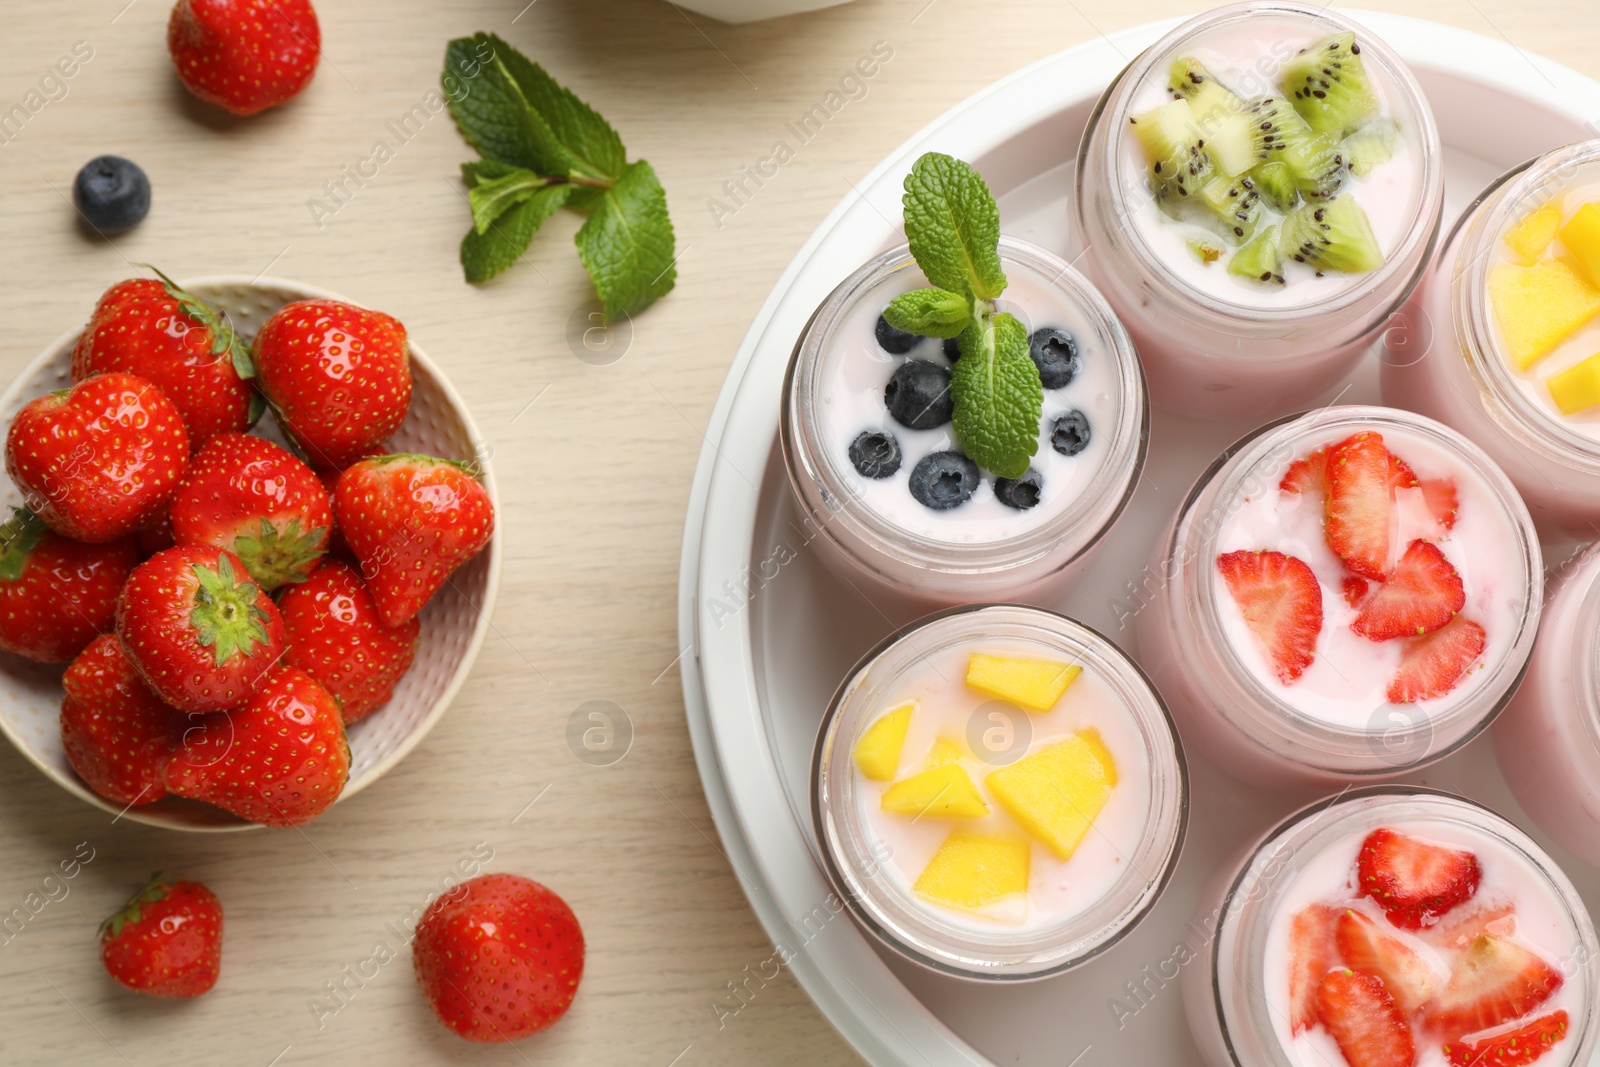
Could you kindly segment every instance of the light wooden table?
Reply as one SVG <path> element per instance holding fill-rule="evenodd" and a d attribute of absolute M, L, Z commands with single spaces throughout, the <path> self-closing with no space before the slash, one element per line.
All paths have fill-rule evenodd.
<path fill-rule="evenodd" d="M 492 446 L 501 484 L 506 565 L 495 628 L 471 678 L 428 741 L 383 781 L 305 830 L 216 837 L 181 835 L 118 822 L 60 792 L 8 747 L 0 747 L 0 914 L 22 905 L 84 841 L 94 859 L 0 949 L 0 1065 L 317 1064 L 834 1064 L 854 1058 L 786 972 L 729 1017 L 729 982 L 773 953 L 722 853 L 703 800 L 682 715 L 674 605 L 684 504 L 704 425 L 729 361 L 767 290 L 817 222 L 886 151 L 976 89 L 1041 56 L 1132 24 L 1200 9 L 1175 0 L 870 0 L 777 22 L 730 28 L 649 0 L 321 0 L 325 60 L 309 92 L 288 107 L 238 123 L 191 102 L 173 77 L 164 48 L 165 0 L 0 3 L 0 112 L 22 101 L 79 40 L 94 54 L 21 129 L 0 134 L 0 374 L 9 377 L 57 334 L 83 321 L 100 291 L 148 260 L 175 275 L 264 272 L 327 287 L 398 316 L 453 379 Z M 484 28 L 504 35 L 605 113 L 667 186 L 681 252 L 679 289 L 638 319 L 626 355 L 604 367 L 579 359 L 567 336 L 591 297 L 570 243 L 576 219 L 553 219 L 521 265 L 483 290 L 462 282 L 455 249 L 469 222 L 455 167 L 471 155 L 444 114 L 402 144 L 389 127 L 437 86 L 445 41 Z M 383 968 L 362 965 L 461 860 L 493 848 L 488 867 L 543 880 L 573 904 L 588 936 L 588 968 L 570 1016 L 549 1032 L 510 1048 L 473 1048 L 438 1027 L 420 999 L 407 951 Z M 153 868 L 205 880 L 228 913 L 223 977 L 198 1003 L 160 1003 L 120 993 L 97 962 L 95 927 Z M 1403 0 L 1383 6 L 1496 35 L 1600 78 L 1600 31 L 1589 0 Z M 151 218 L 113 246 L 80 230 L 66 196 L 78 166 L 102 151 L 134 157 L 154 179 Z M 764 188 L 735 205 L 722 187 L 756 161 L 879 40 L 894 57 Z M 573 710 L 596 698 L 618 704 L 636 731 L 632 751 L 612 767 L 577 760 L 565 739 Z M 319 228 L 310 206 L 380 141 L 395 155 Z M 349 989 L 338 1012 L 312 1010 L 332 981 Z"/>

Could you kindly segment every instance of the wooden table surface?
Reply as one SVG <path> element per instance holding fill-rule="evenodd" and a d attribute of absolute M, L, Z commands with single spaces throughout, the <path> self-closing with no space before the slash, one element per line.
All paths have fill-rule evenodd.
<path fill-rule="evenodd" d="M 18 933 L 0 933 L 0 1065 L 551 1064 L 834 1064 L 856 1060 L 786 971 L 731 1015 L 729 982 L 774 954 L 721 851 L 695 772 L 679 686 L 675 599 L 683 510 L 704 427 L 727 366 L 760 302 L 808 233 L 886 151 L 975 90 L 1044 55 L 1140 22 L 1201 10 L 1193 0 L 866 0 L 808 15 L 735 28 L 649 0 L 320 0 L 325 59 L 309 91 L 286 108 L 234 121 L 187 98 L 168 65 L 163 0 L 0 3 L 0 108 L 38 107 L 20 127 L 0 131 L 0 377 L 9 378 L 59 333 L 82 323 L 100 292 L 148 260 L 175 276 L 258 272 L 323 286 L 399 316 L 470 404 L 500 473 L 505 569 L 494 629 L 466 686 L 426 742 L 382 781 L 300 831 L 188 836 L 112 820 L 55 787 L 8 746 L 0 746 L 0 913 L 37 908 Z M 668 192 L 681 252 L 678 290 L 636 320 L 624 356 L 605 365 L 568 340 L 592 299 L 571 244 L 576 218 L 554 218 L 517 268 L 480 290 L 463 283 L 455 252 L 469 219 L 455 168 L 471 154 L 443 113 L 401 141 L 390 126 L 437 87 L 445 41 L 483 29 L 500 33 L 595 105 L 658 171 Z M 552 1030 L 510 1048 L 472 1047 L 443 1030 L 423 1005 L 405 948 L 387 965 L 369 961 L 455 869 L 493 853 L 483 869 L 518 872 L 549 884 L 574 906 L 588 937 L 588 966 L 571 1014 Z M 97 962 L 95 925 L 155 868 L 207 882 L 227 909 L 224 967 L 217 989 L 195 1003 L 152 1002 L 119 991 Z M 1383 7 L 1494 35 L 1600 78 L 1600 32 L 1591 0 L 1394 0 Z M 151 217 L 114 245 L 81 229 L 67 198 L 77 168 L 104 151 L 140 161 L 156 188 Z M 880 40 L 894 56 L 766 186 L 737 205 L 723 191 Z M 635 731 L 631 751 L 610 767 L 582 762 L 567 745 L 569 718 L 591 699 L 617 704 Z M 393 156 L 340 201 L 328 193 L 382 141 Z M 53 65 L 77 46 L 93 53 L 70 80 L 52 80 Z M 45 878 L 73 856 L 93 856 L 72 881 Z"/>

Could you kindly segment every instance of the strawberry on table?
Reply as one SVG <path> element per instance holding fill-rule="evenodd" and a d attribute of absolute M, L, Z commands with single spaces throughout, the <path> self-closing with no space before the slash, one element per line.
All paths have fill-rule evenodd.
<path fill-rule="evenodd" d="M 255 338 L 255 356 L 260 383 L 284 432 L 314 467 L 343 468 L 375 452 L 402 424 L 409 409 L 412 385 L 406 331 L 400 322 L 385 314 L 330 300 L 306 300 L 285 305 L 264 323 Z"/>
<path fill-rule="evenodd" d="M 1517 1067 L 1535 1062 L 1567 1036 L 1569 1022 L 1566 1010 L 1559 1010 L 1524 1025 L 1470 1041 L 1447 1042 L 1443 1049 L 1448 1063 L 1455 1067 Z"/>
<path fill-rule="evenodd" d="M 190 449 L 198 449 L 216 433 L 245 431 L 260 414 L 261 400 L 247 380 L 255 373 L 246 343 L 237 337 L 226 317 L 161 274 L 160 279 L 131 279 L 115 284 L 103 294 L 73 350 L 71 369 L 73 382 L 81 382 L 95 374 L 111 372 L 131 374 L 154 384 L 179 412 L 188 434 Z"/>
<path fill-rule="evenodd" d="M 582 975 L 585 953 L 583 933 L 570 907 L 554 892 L 534 881 L 510 874 L 488 874 L 475 877 L 436 899 L 420 920 L 413 945 L 415 974 L 431 1008 L 446 1027 L 467 1040 L 482 1042 L 514 1042 L 552 1025 L 569 1009 Z"/>
<path fill-rule="evenodd" d="M 266 676 L 243 705 L 223 715 L 208 716 L 186 734 L 181 749 L 168 766 L 165 781 L 170 793 L 209 803 L 249 821 L 275 827 L 299 826 L 318 816 L 338 798 L 349 776 L 349 751 L 337 703 L 321 685 L 300 669 L 283 665 Z"/>
<path fill-rule="evenodd" d="M 56 532 L 76 540 L 101 544 L 133 533 L 162 511 L 181 478 L 189 456 L 189 439 L 178 411 L 156 386 L 143 379 L 120 373 L 105 373 L 90 378 L 70 388 L 34 399 L 17 412 L 6 440 L 6 466 L 29 508 Z"/>
<path fill-rule="evenodd" d="M 1449 980 L 1424 1012 L 1428 1024 L 1451 1041 L 1505 1024 L 1526 1015 L 1548 1000 L 1564 984 L 1561 974 L 1532 951 L 1512 941 L 1483 933 L 1456 958 Z"/>
<path fill-rule="evenodd" d="M 325 560 L 305 582 L 287 589 L 280 601 L 287 644 L 286 662 L 307 671 L 337 699 L 346 724 L 357 721 L 389 700 L 395 686 L 412 662 L 420 632 L 420 621 L 414 618 L 392 628 L 380 621 L 372 598 L 353 567 L 340 560 Z"/>
<path fill-rule="evenodd" d="M 100 926 L 101 957 L 108 974 L 124 987 L 141 994 L 167 998 L 196 998 L 215 986 L 220 970 L 223 910 L 216 896 L 205 885 L 190 881 L 167 882 L 158 874 Z"/>
<path fill-rule="evenodd" d="M 1383 909 L 1390 922 L 1403 929 L 1416 930 L 1434 925 L 1441 917 L 1473 896 L 1481 880 L 1481 868 L 1474 854 L 1443 847 L 1382 827 L 1372 831 L 1362 843 L 1358 860 L 1358 886 L 1360 894 L 1371 898 Z"/>
<path fill-rule="evenodd" d="M 269 592 L 285 584 L 304 581 L 325 551 L 333 521 L 328 494 L 314 472 L 298 458 L 264 438 L 236 433 L 217 435 L 196 453 L 168 508 L 176 543 L 209 545 L 228 550 L 241 560 L 252 578 Z"/>
<path fill-rule="evenodd" d="M 1325 508 L 1327 544 L 1353 573 L 1375 581 L 1387 578 L 1391 512 L 1393 507 L 1391 457 L 1379 433 L 1364 431 L 1344 440 L 1331 449 L 1328 461 L 1329 492 Z"/>
<path fill-rule="evenodd" d="M 487 492 L 463 464 L 424 455 L 400 454 L 367 459 L 348 468 L 338 482 L 334 502 L 336 522 L 358 563 L 382 622 L 395 627 L 414 617 L 455 570 L 482 549 L 494 531 L 494 512 Z"/>
<path fill-rule="evenodd" d="M 1297 1034 L 1316 1025 L 1319 1020 L 1317 994 L 1322 981 L 1339 962 L 1335 932 L 1340 910 L 1324 904 L 1309 904 L 1292 916 L 1289 937 L 1290 966 L 1289 971 L 1289 1008 L 1292 1033 Z"/>
<path fill-rule="evenodd" d="M 163 775 L 179 744 L 190 717 L 166 705 L 138 677 L 115 636 L 107 633 L 94 640 L 67 668 L 62 681 L 65 692 L 60 721 L 63 747 L 71 765 L 96 794 L 120 805 L 149 804 L 167 795 Z"/>
<path fill-rule="evenodd" d="M 1408 644 L 1402 655 L 1397 671 L 1386 692 L 1387 699 L 1395 704 L 1440 697 L 1454 689 L 1468 670 L 1480 659 L 1486 646 L 1486 633 L 1481 625 L 1459 615 L 1442 628 Z"/>
<path fill-rule="evenodd" d="M 242 563 L 230 553 L 210 546 L 180 545 L 151 557 L 132 571 L 117 607 L 117 636 L 142 678 L 163 700 L 187 712 L 210 713 L 237 707 L 255 692 L 262 678 L 279 660 L 284 648 L 283 625 L 277 606 L 249 577 Z"/>
<path fill-rule="evenodd" d="M 1321 587 L 1307 563 L 1279 552 L 1237 551 L 1218 556 L 1217 567 L 1261 650 L 1285 685 L 1294 682 L 1312 662 L 1323 619 Z"/>
<path fill-rule="evenodd" d="M 32 660 L 48 663 L 68 663 L 97 636 L 112 630 L 118 594 L 126 577 L 141 558 L 135 540 L 126 537 L 95 546 L 60 537 L 26 509 L 14 508 L 13 518 L 0 527 L 0 648 Z"/>
<path fill-rule="evenodd" d="M 1353 970 L 1376 975 L 1404 1014 L 1409 1015 L 1424 1004 L 1433 994 L 1437 986 L 1437 979 L 1427 960 L 1397 937 L 1387 933 L 1364 914 L 1347 908 L 1338 920 L 1335 934 L 1340 958 Z"/>
<path fill-rule="evenodd" d="M 310 0 L 178 0 L 170 15 L 167 36 L 169 51 L 180 80 L 197 97 L 237 115 L 250 115 L 285 102 L 303 90 L 314 74 L 320 53 L 320 27 Z"/>
<path fill-rule="evenodd" d="M 1352 624 L 1354 631 L 1374 641 L 1424 635 L 1440 629 L 1464 607 L 1466 598 L 1463 582 L 1456 570 L 1436 544 L 1418 538 L 1412 541 L 1389 577 L 1366 604 Z"/>
<path fill-rule="evenodd" d="M 1327 975 L 1318 991 L 1319 1017 L 1351 1067 L 1413 1067 L 1416 1051 L 1410 1028 L 1400 1008 L 1377 976 L 1341 968 Z"/>

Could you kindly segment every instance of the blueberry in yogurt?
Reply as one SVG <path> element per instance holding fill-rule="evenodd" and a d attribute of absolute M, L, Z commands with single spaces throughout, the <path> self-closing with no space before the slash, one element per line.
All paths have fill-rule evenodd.
<path fill-rule="evenodd" d="M 864 431 L 850 444 L 849 455 L 853 467 L 864 477 L 876 480 L 890 477 L 898 471 L 902 462 L 902 455 L 898 441 L 893 435 L 882 431 Z"/>
<path fill-rule="evenodd" d="M 996 498 L 1006 506 L 1019 510 L 1024 510 L 1037 506 L 1042 496 L 1043 481 L 1042 476 L 1036 469 L 1031 467 L 1018 479 L 995 478 L 993 487 Z"/>
<path fill-rule="evenodd" d="M 1051 424 L 1050 439 L 1053 450 L 1065 456 L 1076 456 L 1085 450 L 1090 442 L 1091 430 L 1088 418 L 1079 410 L 1073 409 L 1055 418 Z"/>
<path fill-rule="evenodd" d="M 903 355 L 909 353 L 922 339 L 919 335 L 893 327 L 880 313 L 875 326 L 875 336 L 880 348 L 891 355 Z"/>
<path fill-rule="evenodd" d="M 1072 382 L 1081 368 L 1077 346 L 1072 336 L 1065 331 L 1054 327 L 1044 327 L 1033 332 L 1029 339 L 1029 355 L 1039 370 L 1041 385 L 1048 390 L 1063 388 Z"/>
<path fill-rule="evenodd" d="M 950 422 L 953 412 L 953 402 L 950 390 L 950 370 L 926 360 L 908 360 L 897 367 L 885 388 L 884 399 L 890 415 L 902 425 L 915 430 L 932 429 Z"/>
<path fill-rule="evenodd" d="M 976 463 L 961 453 L 952 451 L 939 451 L 930 454 L 917 463 L 909 478 L 909 490 L 916 500 L 931 509 L 941 511 L 952 509 L 966 502 L 973 495 L 980 481 L 979 469 Z"/>

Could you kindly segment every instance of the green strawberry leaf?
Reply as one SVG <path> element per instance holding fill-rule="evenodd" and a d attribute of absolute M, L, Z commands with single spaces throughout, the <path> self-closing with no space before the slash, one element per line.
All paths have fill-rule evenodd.
<path fill-rule="evenodd" d="M 510 267 L 528 247 L 532 237 L 544 220 L 561 207 L 575 187 L 570 185 L 554 185 L 535 192 L 526 200 L 509 208 L 481 232 L 475 228 L 467 233 L 461 244 L 461 259 L 467 281 L 476 284 L 486 282 Z"/>
<path fill-rule="evenodd" d="M 464 138 L 486 158 L 548 175 L 566 175 L 578 164 L 564 149 L 546 122 L 531 108 L 520 87 L 502 61 L 499 51 L 510 48 L 491 35 L 480 33 L 471 37 L 452 40 L 446 50 L 444 81 L 450 112 Z M 458 86 L 466 91 L 452 91 L 450 79 L 459 79 Z"/>
<path fill-rule="evenodd" d="M 487 38 L 504 70 L 512 77 L 531 109 L 537 113 L 575 164 L 569 175 L 613 179 L 621 177 L 627 165 L 625 150 L 619 136 L 606 120 L 568 89 L 558 83 L 538 64 L 530 60 L 498 37 L 491 34 Z"/>
<path fill-rule="evenodd" d="M 994 300 L 1002 293 L 1007 283 L 998 255 L 999 217 L 996 202 L 982 178 L 969 164 L 942 154 L 929 152 L 918 159 L 904 181 L 903 207 L 905 228 L 912 253 L 931 284 L 976 300 Z"/>
<path fill-rule="evenodd" d="M 1026 328 L 1008 313 L 998 313 L 987 323 L 973 323 L 958 338 L 961 355 L 952 372 L 953 428 L 968 457 L 1000 477 L 1017 478 L 1027 471 L 1029 461 L 1037 450 L 1043 395 L 1038 370 L 1030 358 Z"/>
<path fill-rule="evenodd" d="M 46 527 L 42 520 L 24 507 L 13 507 L 13 518 L 0 526 L 0 580 L 13 581 L 21 577 L 32 552 L 37 545 Z"/>
<path fill-rule="evenodd" d="M 255 644 L 266 644 L 269 639 L 265 626 L 268 616 L 257 604 L 259 589 L 254 583 L 240 580 L 234 571 L 228 555 L 220 555 L 215 571 L 199 563 L 191 565 L 198 583 L 189 619 L 199 646 L 212 648 L 216 667 L 222 667 L 236 654 L 255 655 Z"/>
<path fill-rule="evenodd" d="M 634 162 L 596 204 L 575 237 L 579 255 L 596 288 L 607 320 L 642 310 L 672 288 L 675 281 L 674 236 L 664 192 L 652 167 L 644 160 Z"/>
<path fill-rule="evenodd" d="M 158 872 L 115 913 L 105 919 L 100 925 L 98 930 L 101 940 L 110 940 L 120 935 L 125 925 L 138 922 L 141 918 L 143 906 L 163 899 L 167 894 L 167 887 L 162 874 Z"/>
<path fill-rule="evenodd" d="M 894 327 L 917 335 L 944 338 L 958 337 L 973 320 L 972 306 L 969 301 L 959 294 L 936 288 L 922 288 L 903 293 L 893 299 L 883 313 L 884 318 Z"/>
<path fill-rule="evenodd" d="M 147 268 L 158 276 L 170 297 L 177 301 L 180 311 L 209 328 L 212 333 L 211 355 L 220 356 L 227 355 L 240 379 L 254 378 L 256 371 L 253 356 L 246 342 L 238 337 L 226 312 L 208 304 L 179 287 L 176 282 L 158 268 L 150 264 L 135 264 Z"/>

